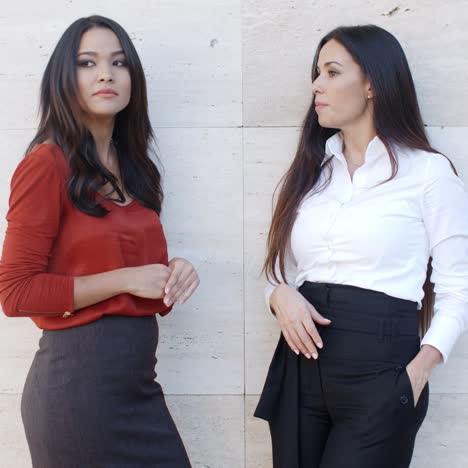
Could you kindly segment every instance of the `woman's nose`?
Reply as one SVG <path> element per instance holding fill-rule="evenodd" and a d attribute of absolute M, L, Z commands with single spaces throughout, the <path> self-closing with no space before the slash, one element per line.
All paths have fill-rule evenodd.
<path fill-rule="evenodd" d="M 312 94 L 316 94 L 322 92 L 322 86 L 319 80 L 319 77 L 318 77 L 313 81 L 312 86 Z"/>
<path fill-rule="evenodd" d="M 109 67 L 105 66 L 104 66 L 99 69 L 99 81 L 102 82 L 106 82 L 113 81 L 113 76 L 112 71 Z"/>

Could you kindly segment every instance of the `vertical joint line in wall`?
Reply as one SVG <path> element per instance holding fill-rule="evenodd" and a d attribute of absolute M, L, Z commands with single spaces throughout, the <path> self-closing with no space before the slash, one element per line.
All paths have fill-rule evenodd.
<path fill-rule="evenodd" d="M 244 77 L 243 72 L 244 50 L 244 27 L 243 6 L 244 0 L 239 0 L 240 16 L 240 42 L 241 52 L 240 56 L 241 92 L 241 140 L 242 162 L 241 166 L 242 172 L 242 256 L 242 260 L 243 308 L 243 376 L 244 374 L 243 383 L 244 390 L 243 393 L 243 406 L 244 448 L 243 455 L 244 461 L 243 466 L 246 468 L 247 450 L 247 429 L 246 420 L 247 416 L 246 407 L 246 323 L 245 294 L 246 290 L 245 271 L 245 176 L 244 131 Z"/>

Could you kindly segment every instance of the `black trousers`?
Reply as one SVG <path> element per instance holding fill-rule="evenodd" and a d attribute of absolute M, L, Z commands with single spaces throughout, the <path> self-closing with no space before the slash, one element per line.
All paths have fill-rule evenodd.
<path fill-rule="evenodd" d="M 283 343 L 273 360 L 279 360 L 278 354 L 287 353 L 282 365 L 282 386 L 268 415 L 272 437 L 274 466 L 280 468 L 408 468 L 412 457 L 416 435 L 425 417 L 428 408 L 429 388 L 426 384 L 416 406 L 410 381 L 405 368 L 418 352 L 420 347 L 416 303 L 392 297 L 380 292 L 350 286 L 305 282 L 299 290 L 318 311 L 333 322 L 330 326 L 318 326 L 324 345 L 318 360 L 309 360 L 302 355 L 298 357 Z M 272 397 L 267 388 L 278 379 L 277 364 L 272 363 L 262 399 Z M 290 449 L 290 444 L 296 445 L 296 454 Z"/>

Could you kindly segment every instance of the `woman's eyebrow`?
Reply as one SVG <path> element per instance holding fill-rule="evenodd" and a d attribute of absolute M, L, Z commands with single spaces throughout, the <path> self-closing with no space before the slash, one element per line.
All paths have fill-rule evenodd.
<path fill-rule="evenodd" d="M 84 55 L 98 56 L 99 54 L 95 52 L 91 51 L 85 51 L 78 53 L 77 56 Z M 118 50 L 120 51 L 115 51 L 110 54 L 112 56 L 121 55 L 121 54 L 125 55 L 124 51 L 122 50 Z"/>
<path fill-rule="evenodd" d="M 335 64 L 341 67 L 342 67 L 344 66 L 340 63 L 336 61 L 330 61 L 326 62 L 323 66 L 325 67 L 328 66 L 332 64 Z M 318 65 L 317 68 L 320 68 Z"/>

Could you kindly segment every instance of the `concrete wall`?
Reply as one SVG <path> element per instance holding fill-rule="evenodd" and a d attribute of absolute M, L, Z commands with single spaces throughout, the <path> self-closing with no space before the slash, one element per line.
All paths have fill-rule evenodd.
<path fill-rule="evenodd" d="M 160 321 L 159 377 L 195 468 L 265 468 L 271 466 L 270 443 L 265 422 L 251 418 L 278 335 L 278 327 L 263 306 L 263 280 L 259 275 L 270 214 L 272 190 L 293 155 L 302 119 L 310 98 L 310 66 L 315 46 L 322 35 L 338 24 L 376 23 L 396 34 L 406 51 L 414 76 L 426 125 L 434 145 L 451 157 L 468 185 L 468 86 L 468 35 L 467 31 L 468 5 L 465 0 L 366 1 L 234 0 L 80 1 L 6 2 L 0 17 L 0 219 L 0 230 L 3 236 L 10 177 L 37 125 L 36 113 L 39 82 L 46 63 L 60 34 L 76 17 L 97 13 L 115 18 L 128 30 L 137 48 L 147 72 L 152 121 L 158 135 L 161 158 L 165 166 L 166 203 L 163 220 L 172 255 L 187 256 L 198 266 L 202 284 L 193 299 Z M 420 432 L 412 467 L 463 468 L 468 454 L 468 337 L 462 338 L 447 365 L 436 370 L 431 380 L 431 401 L 428 416 Z M 5 468 L 31 467 L 19 414 L 22 386 L 40 335 L 28 319 L 4 319 L 0 321 L 0 465 Z"/>

